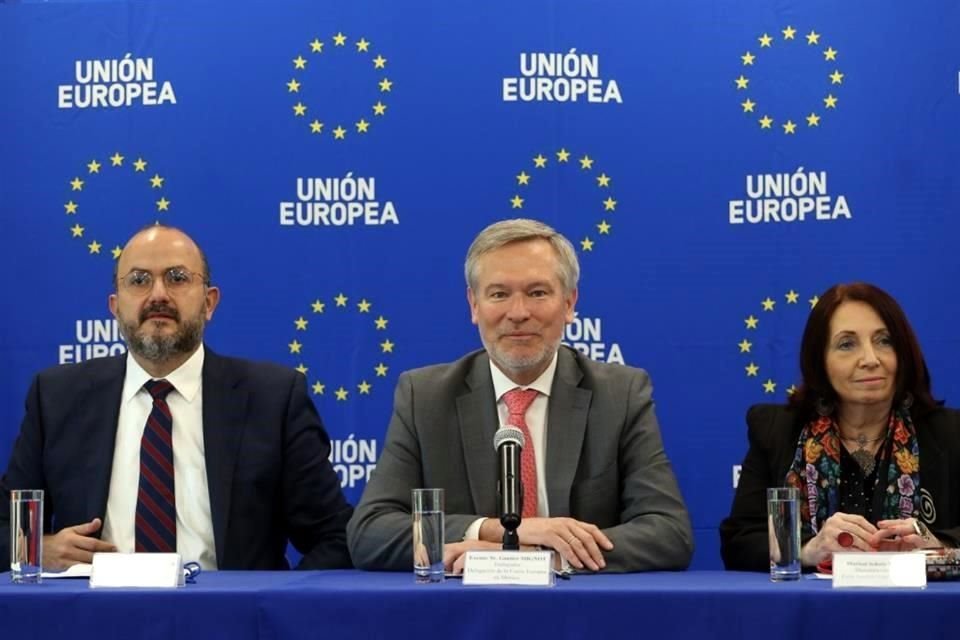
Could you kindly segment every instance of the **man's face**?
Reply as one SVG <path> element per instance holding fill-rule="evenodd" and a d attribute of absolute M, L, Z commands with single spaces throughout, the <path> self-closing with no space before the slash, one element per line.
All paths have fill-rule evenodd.
<path fill-rule="evenodd" d="M 211 319 L 219 298 L 218 288 L 204 286 L 202 273 L 203 267 L 199 250 L 187 236 L 175 230 L 158 227 L 137 234 L 127 245 L 119 258 L 117 292 L 109 297 L 109 306 L 131 351 L 149 361 L 164 361 L 176 355 L 193 353 L 201 342 L 205 323 Z M 134 281 L 140 286 L 130 286 Z"/>
<path fill-rule="evenodd" d="M 478 326 L 482 342 L 491 359 L 510 379 L 519 384 L 530 384 L 547 368 L 560 345 L 565 325 L 573 320 L 577 291 L 565 291 L 559 276 L 559 263 L 556 253 L 548 241 L 540 239 L 511 243 L 482 255 L 477 261 L 475 289 L 468 289 L 468 300 L 471 310 L 472 322 Z"/>

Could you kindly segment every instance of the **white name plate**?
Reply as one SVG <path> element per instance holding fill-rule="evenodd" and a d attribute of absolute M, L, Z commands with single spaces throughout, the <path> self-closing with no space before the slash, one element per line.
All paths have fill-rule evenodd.
<path fill-rule="evenodd" d="M 927 584 L 926 557 L 924 553 L 908 552 L 866 552 L 856 553 L 845 552 L 833 554 L 833 588 L 855 587 L 862 588 L 925 588 Z"/>
<path fill-rule="evenodd" d="M 555 582 L 553 570 L 553 551 L 504 551 L 500 550 L 484 551 L 475 550 L 466 553 L 463 581 L 464 585 L 510 585 L 533 586 L 553 586 Z"/>
<path fill-rule="evenodd" d="M 89 584 L 91 588 L 175 588 L 184 584 L 183 562 L 178 553 L 94 553 Z"/>

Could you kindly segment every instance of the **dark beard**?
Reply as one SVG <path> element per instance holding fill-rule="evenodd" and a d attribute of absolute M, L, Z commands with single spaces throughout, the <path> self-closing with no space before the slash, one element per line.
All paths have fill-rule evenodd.
<path fill-rule="evenodd" d="M 120 323 L 120 329 L 130 351 L 150 362 L 164 362 L 177 355 L 191 353 L 201 344 L 204 325 L 202 314 L 192 321 L 181 321 L 179 328 L 173 335 L 157 337 L 139 332 L 138 327 L 143 325 L 145 321 L 149 322 L 147 316 L 152 313 L 161 312 L 179 321 L 180 317 L 178 312 L 164 305 L 158 305 L 153 307 L 145 308 L 140 315 L 140 324 Z"/>

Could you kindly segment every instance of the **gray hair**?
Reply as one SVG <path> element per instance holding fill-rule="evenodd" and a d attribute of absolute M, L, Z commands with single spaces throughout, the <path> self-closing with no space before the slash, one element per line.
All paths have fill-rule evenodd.
<path fill-rule="evenodd" d="M 464 267 L 464 273 L 467 285 L 473 291 L 477 283 L 477 264 L 480 256 L 511 243 L 539 239 L 549 241 L 558 258 L 558 276 L 566 292 L 570 292 L 577 288 L 580 272 L 578 260 L 574 247 L 569 240 L 548 225 L 532 219 L 510 219 L 491 224 L 478 234 L 468 249 Z"/>

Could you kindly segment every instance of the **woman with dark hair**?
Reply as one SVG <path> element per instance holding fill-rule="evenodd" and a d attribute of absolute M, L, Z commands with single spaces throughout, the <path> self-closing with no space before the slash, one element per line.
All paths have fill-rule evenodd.
<path fill-rule="evenodd" d="M 720 525 L 721 552 L 726 569 L 769 571 L 768 536 L 765 490 L 769 487 L 792 486 L 800 491 L 802 566 L 810 568 L 829 560 L 836 551 L 905 550 L 960 546 L 960 413 L 940 407 L 930 393 L 930 378 L 919 344 L 900 306 L 889 294 L 868 283 L 837 284 L 822 295 L 811 312 L 803 334 L 800 356 L 802 383 L 787 405 L 754 405 L 747 413 L 749 446 L 730 514 Z"/>

